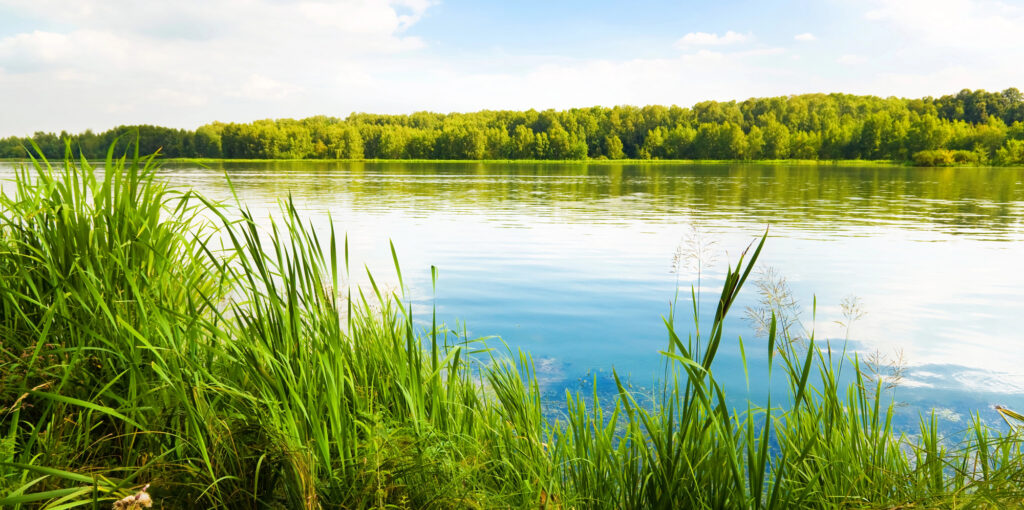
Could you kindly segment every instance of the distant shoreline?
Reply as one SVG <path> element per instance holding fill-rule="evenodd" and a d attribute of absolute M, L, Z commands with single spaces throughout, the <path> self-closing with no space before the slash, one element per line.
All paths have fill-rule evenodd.
<path fill-rule="evenodd" d="M 499 164 L 546 164 L 643 165 L 715 165 L 738 164 L 767 165 L 801 165 L 814 166 L 821 165 L 844 166 L 858 165 L 885 166 L 908 166 L 904 163 L 888 160 L 821 160 L 799 159 L 769 160 L 732 160 L 726 159 L 704 160 L 682 159 L 568 159 L 560 160 L 538 159 L 367 159 L 269 159 L 247 158 L 238 159 L 222 158 L 165 158 L 162 162 L 181 163 L 202 163 L 291 162 L 331 162 L 335 163 L 350 162 L 381 163 L 425 163 L 470 164 L 484 163 Z"/>
<path fill-rule="evenodd" d="M 925 165 L 916 165 L 911 161 L 842 159 L 838 160 L 790 159 L 762 160 L 741 160 L 719 159 L 702 160 L 684 159 L 570 159 L 562 160 L 510 159 L 336 159 L 292 158 L 288 159 L 232 158 L 157 158 L 162 163 L 222 164 L 227 163 L 269 163 L 273 162 L 296 163 L 300 162 L 317 164 L 326 163 L 365 163 L 444 164 L 523 164 L 546 165 L 624 165 L 647 166 L 678 165 L 738 165 L 771 166 L 785 165 L 790 166 L 877 167 L 910 168 L 1011 168 L 1015 165 L 991 165 L 961 164 L 929 166 Z M 32 160 L 21 158 L 0 158 L 0 163 L 28 163 Z"/>
<path fill-rule="evenodd" d="M 283 158 L 279 159 L 257 158 L 179 158 L 157 158 L 161 163 L 255 163 L 280 162 L 341 163 L 424 163 L 469 164 L 487 163 L 492 164 L 553 164 L 557 165 L 570 164 L 617 165 L 712 165 L 742 164 L 757 165 L 844 166 L 914 166 L 909 162 L 901 162 L 890 160 L 824 160 L 802 159 L 752 160 L 711 159 L 707 160 L 679 159 L 567 159 L 560 160 L 540 159 L 375 159 L 368 158 L 358 159 Z M 0 162 L 9 163 L 28 163 L 32 161 L 25 158 L 0 158 Z"/>

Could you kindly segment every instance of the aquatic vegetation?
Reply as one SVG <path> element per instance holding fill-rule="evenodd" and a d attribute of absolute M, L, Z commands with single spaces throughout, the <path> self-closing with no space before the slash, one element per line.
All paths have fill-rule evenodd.
<path fill-rule="evenodd" d="M 857 361 L 808 335 L 799 350 L 769 312 L 764 343 L 746 345 L 767 351 L 772 375 L 786 390 L 763 407 L 732 408 L 714 373 L 716 353 L 730 339 L 724 323 L 766 243 L 764 237 L 726 270 L 713 321 L 686 338 L 674 328 L 675 309 L 666 316 L 665 381 L 649 395 L 638 395 L 613 372 L 617 392 L 610 400 L 593 391 L 566 392 L 563 418 L 546 420 L 533 359 L 526 353 L 507 353 L 439 324 L 434 313 L 429 329 L 418 328 L 401 285 L 387 293 L 371 278 L 368 288 L 351 287 L 347 240 L 333 232 L 318 232 L 286 200 L 276 221 L 258 226 L 244 204 L 216 204 L 190 191 L 169 189 L 156 178 L 154 158 L 108 154 L 101 171 L 68 153 L 57 169 L 41 158 L 22 170 L 0 203 L 0 506 L 58 508 L 147 505 L 177 508 L 669 508 L 1002 507 L 1024 503 L 1024 464 L 1019 431 L 993 428 L 974 415 L 965 434 L 943 438 L 934 415 L 921 418 L 919 434 L 905 435 L 892 429 L 893 403 L 886 403 L 881 383 L 867 384 Z M 1009 424 L 1021 417 L 1000 411 Z M 851 373 L 856 382 L 840 384 Z"/>

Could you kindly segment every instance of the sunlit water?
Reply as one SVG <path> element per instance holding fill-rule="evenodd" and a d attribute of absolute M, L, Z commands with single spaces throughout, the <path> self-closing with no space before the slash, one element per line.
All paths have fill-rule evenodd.
<path fill-rule="evenodd" d="M 312 163 L 233 163 L 204 168 L 188 164 L 166 165 L 162 175 L 177 185 L 192 186 L 214 198 L 227 199 L 226 171 L 242 201 L 264 218 L 289 194 L 326 234 L 329 213 L 338 231 L 349 235 L 354 269 L 365 264 L 379 280 L 396 284 L 388 240 L 394 241 L 415 312 L 426 327 L 433 304 L 447 324 L 465 323 L 470 336 L 499 335 L 512 349 L 524 349 L 534 357 L 544 388 L 553 401 L 591 377 L 607 387 L 612 367 L 639 386 L 649 385 L 661 370 L 667 337 L 663 320 L 680 286 L 676 323 L 681 333 L 693 332 L 689 288 L 698 282 L 686 259 L 673 274 L 673 256 L 697 228 L 714 253 L 701 272 L 701 318 L 708 326 L 726 266 L 769 227 L 770 234 L 759 265 L 787 278 L 803 327 L 851 354 L 876 351 L 891 358 L 901 353 L 908 368 L 895 394 L 905 423 L 934 406 L 948 426 L 965 425 L 972 411 L 995 424 L 994 403 L 1024 410 L 1024 270 L 1024 169 L 721 165 L 488 164 Z M 713 369 L 733 395 L 761 400 L 766 393 L 766 342 L 744 318 L 746 307 L 758 307 L 758 290 L 750 281 L 726 324 L 726 344 Z M 866 314 L 845 331 L 840 303 L 846 296 L 858 296 Z M 744 372 L 737 338 L 743 337 L 748 367 Z M 440 270 L 436 292 L 431 288 L 431 264 Z M 11 166 L 0 166 L 0 177 L 10 178 Z"/>

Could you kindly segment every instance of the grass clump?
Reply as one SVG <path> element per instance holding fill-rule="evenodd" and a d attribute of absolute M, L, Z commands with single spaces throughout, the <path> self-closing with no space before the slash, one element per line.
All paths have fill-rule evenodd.
<path fill-rule="evenodd" d="M 0 506 L 62 508 L 151 504 L 158 508 L 871 508 L 920 506 L 999 508 L 1024 502 L 1020 433 L 990 429 L 977 416 L 964 437 L 942 438 L 935 417 L 923 416 L 918 435 L 897 434 L 879 383 L 866 382 L 856 361 L 810 338 L 793 343 L 772 313 L 765 317 L 768 359 L 789 390 L 764 407 L 730 408 L 712 367 L 726 337 L 723 322 L 755 264 L 765 240 L 729 270 L 711 325 L 684 339 L 675 332 L 673 310 L 667 318 L 666 376 L 650 404 L 619 382 L 615 398 L 567 393 L 563 420 L 546 419 L 531 359 L 526 353 L 505 356 L 437 324 L 423 332 L 414 327 L 412 310 L 395 294 L 348 286 L 347 242 L 332 232 L 318 232 L 286 201 L 279 220 L 259 227 L 242 204 L 228 207 L 160 183 L 154 158 L 109 153 L 100 171 L 69 153 L 58 169 L 41 159 L 21 169 L 0 202 Z M 856 375 L 854 383 L 840 384 L 844 369 Z M 1017 416 L 1000 411 L 1014 425 Z"/>

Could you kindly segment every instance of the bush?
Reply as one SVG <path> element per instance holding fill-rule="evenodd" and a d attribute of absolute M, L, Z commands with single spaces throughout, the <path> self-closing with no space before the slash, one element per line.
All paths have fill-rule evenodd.
<path fill-rule="evenodd" d="M 913 163 L 917 166 L 925 166 L 929 167 L 942 166 L 969 165 L 979 165 L 987 162 L 987 156 L 983 153 L 979 151 L 955 150 L 940 149 L 936 150 L 927 150 L 914 153 L 912 157 Z"/>
<path fill-rule="evenodd" d="M 1024 165 L 1024 140 L 1007 140 L 1003 147 L 998 150 L 996 154 L 995 161 L 1001 165 Z"/>
<path fill-rule="evenodd" d="M 953 155 L 953 151 L 947 150 L 926 150 L 913 153 L 913 161 L 916 166 L 951 166 L 954 162 Z"/>

